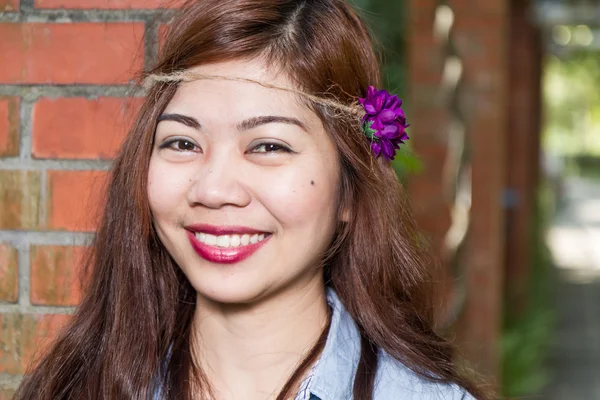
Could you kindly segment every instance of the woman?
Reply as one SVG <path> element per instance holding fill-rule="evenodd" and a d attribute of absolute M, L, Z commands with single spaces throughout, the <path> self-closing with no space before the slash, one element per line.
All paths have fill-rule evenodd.
<path fill-rule="evenodd" d="M 367 29 L 345 0 L 204 0 L 189 2 L 174 21 L 157 66 L 145 75 L 149 86 L 144 105 L 115 162 L 103 217 L 95 240 L 87 293 L 70 325 L 18 390 L 18 399 L 321 399 L 468 399 L 485 395 L 452 364 L 452 347 L 433 332 L 429 265 L 415 241 L 416 234 L 389 160 L 405 138 L 405 120 L 397 97 L 369 88 L 380 84 L 378 65 Z"/>

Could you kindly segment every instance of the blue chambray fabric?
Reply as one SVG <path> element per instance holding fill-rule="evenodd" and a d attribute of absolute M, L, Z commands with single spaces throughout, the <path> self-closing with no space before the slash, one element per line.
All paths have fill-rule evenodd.
<path fill-rule="evenodd" d="M 312 397 L 310 391 L 312 380 L 314 376 L 314 373 L 318 364 L 318 361 L 311 369 L 304 380 L 301 382 L 300 388 L 294 400 L 311 400 Z"/>
<path fill-rule="evenodd" d="M 356 324 L 332 289 L 328 288 L 327 299 L 332 311 L 332 318 L 330 330 L 320 361 L 315 370 L 310 383 L 311 400 L 351 400 L 353 396 L 353 387 L 354 377 L 360 356 L 360 335 Z M 431 382 L 419 376 L 381 350 L 375 381 L 373 400 L 475 400 L 472 396 L 457 386 Z"/>
<path fill-rule="evenodd" d="M 352 400 L 354 377 L 360 357 L 360 335 L 356 324 L 343 305 L 333 289 L 327 288 L 327 301 L 332 310 L 332 316 L 331 325 L 324 350 L 318 362 L 302 385 L 302 389 L 296 399 L 323 400 Z M 432 382 L 419 376 L 383 351 L 380 351 L 374 387 L 373 400 L 476 400 L 472 396 L 458 386 Z M 153 400 L 161 400 L 160 389 L 154 393 Z"/>

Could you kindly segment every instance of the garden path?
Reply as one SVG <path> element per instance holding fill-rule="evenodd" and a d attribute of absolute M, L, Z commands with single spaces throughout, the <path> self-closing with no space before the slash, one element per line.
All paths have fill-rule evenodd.
<path fill-rule="evenodd" d="M 545 393 L 544 399 L 553 400 L 600 400 L 600 181 L 578 178 L 570 178 L 565 181 L 564 194 L 564 203 L 557 215 L 549 232 L 548 241 L 558 272 L 558 283 L 555 301 L 556 319 L 556 331 L 550 353 L 550 365 L 552 369 L 552 381 Z"/>

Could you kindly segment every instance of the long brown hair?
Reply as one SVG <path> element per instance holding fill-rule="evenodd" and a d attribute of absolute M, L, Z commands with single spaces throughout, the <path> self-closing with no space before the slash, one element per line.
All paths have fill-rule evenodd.
<path fill-rule="evenodd" d="M 149 399 L 159 386 L 164 399 L 191 399 L 195 389 L 211 390 L 190 356 L 191 325 L 195 304 L 195 291 L 161 243 L 154 230 L 146 189 L 148 168 L 156 122 L 177 89 L 177 84 L 157 83 L 150 88 L 136 120 L 115 161 L 108 186 L 105 205 L 88 266 L 86 294 L 72 320 L 40 363 L 34 368 L 16 393 L 17 399 Z M 334 241 L 324 261 L 326 278 L 358 325 L 361 334 L 362 352 L 354 384 L 354 399 L 372 399 L 378 349 L 382 349 L 428 380 L 458 384 L 479 398 L 486 398 L 478 387 L 456 370 L 452 346 L 433 331 L 431 264 L 424 255 L 400 185 L 389 163 L 372 158 L 368 142 L 357 128 L 318 105 L 313 107 L 338 147 L 341 162 L 340 221 Z M 289 75 L 304 92 L 349 103 L 365 94 L 368 86 L 380 84 L 379 65 L 368 29 L 345 0 L 194 0 L 185 5 L 173 22 L 157 65 L 145 74 L 167 74 L 203 64 L 262 56 Z M 285 387 L 287 393 L 309 363 L 305 360 Z M 323 336 L 309 358 L 315 356 L 323 344 Z"/>

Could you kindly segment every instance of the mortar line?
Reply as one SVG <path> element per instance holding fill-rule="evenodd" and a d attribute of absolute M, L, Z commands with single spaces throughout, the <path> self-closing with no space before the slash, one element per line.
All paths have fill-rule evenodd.
<path fill-rule="evenodd" d="M 77 307 L 72 306 L 37 306 L 31 305 L 25 306 L 6 304 L 0 304 L 0 314 L 4 314 L 17 313 L 23 315 L 42 315 L 51 314 L 49 315 L 64 314 L 68 315 L 73 314 Z"/>
<path fill-rule="evenodd" d="M 20 3 L 20 9 L 19 14 L 24 15 L 31 14 L 34 10 L 34 1 L 36 0 L 21 0 Z"/>
<path fill-rule="evenodd" d="M 0 373 L 0 389 L 16 390 L 18 387 L 22 379 L 22 375 L 18 374 L 17 374 Z"/>
<path fill-rule="evenodd" d="M 55 23 L 59 24 L 84 22 L 105 23 L 130 23 L 143 22 L 150 17 L 155 17 L 161 22 L 167 22 L 177 11 L 173 9 L 124 9 L 118 10 L 112 9 L 108 10 L 94 9 L 37 9 L 33 7 L 33 0 L 21 0 L 21 5 L 20 12 L 0 12 L 0 22 L 22 22 L 45 23 Z"/>
<path fill-rule="evenodd" d="M 101 96 L 106 97 L 115 97 L 142 96 L 144 93 L 144 88 L 131 82 L 119 85 L 98 85 L 76 84 L 69 85 L 59 84 L 52 85 L 36 84 L 6 84 L 0 85 L 0 96 L 17 96 L 24 97 L 33 102 L 42 97 L 58 98 L 73 97 L 77 97 L 96 98 Z"/>
<path fill-rule="evenodd" d="M 31 306 L 30 299 L 30 249 L 28 241 L 20 241 L 17 245 L 19 255 L 18 270 L 19 288 L 18 307 L 20 311 L 26 310 L 27 308 Z"/>
<path fill-rule="evenodd" d="M 111 167 L 112 161 L 108 160 L 77 160 L 67 159 L 63 160 L 57 159 L 23 159 L 14 157 L 0 159 L 0 170 L 25 171 L 38 171 L 43 169 L 52 170 L 63 170 L 84 171 L 89 170 L 108 171 Z"/>
<path fill-rule="evenodd" d="M 16 12 L 0 12 L 0 22 L 5 22 L 14 23 L 19 22 L 22 20 L 22 16 L 20 13 Z"/>
<path fill-rule="evenodd" d="M 157 58 L 159 45 L 158 44 L 159 40 L 158 35 L 158 23 L 156 18 L 149 18 L 145 25 L 144 34 L 144 68 L 147 72 L 155 63 Z"/>
<path fill-rule="evenodd" d="M 20 145 L 19 152 L 19 157 L 22 161 L 31 159 L 31 147 L 32 143 L 31 136 L 31 122 L 32 112 L 33 106 L 31 100 L 26 96 L 22 96 L 20 103 L 20 134 L 19 141 Z"/>
<path fill-rule="evenodd" d="M 24 244 L 31 245 L 47 245 L 70 246 L 86 246 L 90 245 L 94 237 L 93 233 L 68 232 L 54 231 L 26 231 L 0 230 L 0 242 L 6 242 L 16 247 L 20 245 L 24 247 Z"/>

